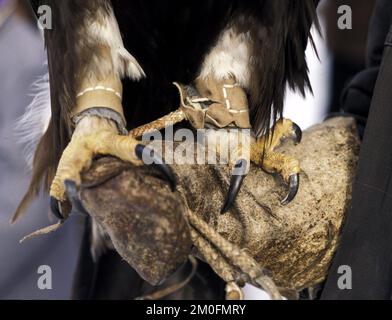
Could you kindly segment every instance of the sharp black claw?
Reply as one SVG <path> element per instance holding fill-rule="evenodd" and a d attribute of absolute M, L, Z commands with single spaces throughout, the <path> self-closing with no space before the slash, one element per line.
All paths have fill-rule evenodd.
<path fill-rule="evenodd" d="M 135 152 L 138 158 L 141 160 L 146 159 L 143 157 L 149 157 L 149 163 L 151 163 L 159 169 L 160 171 L 164 176 L 168 182 L 173 193 L 174 191 L 175 193 L 177 186 L 177 182 L 172 170 L 167 164 L 163 163 L 163 159 L 159 156 L 152 150 L 143 145 L 140 144 L 136 146 Z"/>
<path fill-rule="evenodd" d="M 81 201 L 77 187 L 76 183 L 75 182 L 70 180 L 66 180 L 64 183 L 68 198 L 70 201 L 72 205 L 73 210 L 78 213 L 84 214 L 88 214 Z"/>
<path fill-rule="evenodd" d="M 297 124 L 293 123 L 293 131 L 295 135 L 295 140 L 294 140 L 296 144 L 299 144 L 302 140 L 302 131 L 301 129 Z"/>
<path fill-rule="evenodd" d="M 235 166 L 235 174 L 232 176 L 228 193 L 223 207 L 221 211 L 221 215 L 226 213 L 230 210 L 234 203 L 236 199 L 246 175 L 247 169 L 247 161 L 245 160 L 239 160 Z"/>
<path fill-rule="evenodd" d="M 62 214 L 61 214 L 59 202 L 56 198 L 52 197 L 50 197 L 50 207 L 53 214 L 55 216 L 60 220 L 64 220 L 64 218 Z"/>
<path fill-rule="evenodd" d="M 289 191 L 288 195 L 281 201 L 282 205 L 286 205 L 288 204 L 294 199 L 298 192 L 299 188 L 299 174 L 295 174 L 290 176 Z"/>

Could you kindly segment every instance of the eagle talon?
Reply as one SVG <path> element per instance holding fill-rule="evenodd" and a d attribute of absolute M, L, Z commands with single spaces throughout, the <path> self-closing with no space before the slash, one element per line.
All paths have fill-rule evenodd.
<path fill-rule="evenodd" d="M 52 214 L 60 220 L 64 220 L 65 219 L 61 213 L 60 208 L 59 202 L 56 198 L 52 197 L 50 197 L 50 206 Z"/>
<path fill-rule="evenodd" d="M 295 123 L 290 120 L 286 119 L 283 120 L 279 122 L 278 121 L 276 128 L 275 127 L 277 138 L 270 146 L 270 151 L 272 151 L 276 148 L 280 146 L 284 141 L 289 140 L 293 141 L 295 145 L 297 145 L 301 143 L 302 139 L 302 131 L 300 127 Z"/>
<path fill-rule="evenodd" d="M 247 166 L 247 161 L 245 160 L 240 160 L 236 163 L 235 168 L 235 174 L 232 176 L 228 193 L 223 207 L 221 211 L 221 215 L 226 213 L 230 210 L 234 203 L 236 199 L 244 180 L 246 176 Z"/>
<path fill-rule="evenodd" d="M 168 182 L 173 193 L 174 191 L 175 193 L 177 186 L 177 182 L 172 170 L 167 164 L 163 163 L 163 160 L 154 152 L 150 152 L 154 150 L 152 150 L 143 145 L 139 144 L 135 147 L 135 152 L 137 156 L 140 160 L 143 160 L 143 156 L 144 156 L 146 151 L 153 163 L 159 170 L 164 176 Z"/>
<path fill-rule="evenodd" d="M 299 174 L 294 174 L 290 176 L 289 185 L 289 192 L 287 196 L 282 200 L 281 204 L 283 205 L 287 205 L 294 199 L 298 192 L 299 188 Z"/>
<path fill-rule="evenodd" d="M 297 144 L 301 143 L 302 139 L 302 131 L 300 127 L 295 123 L 292 124 L 293 128 L 293 132 L 295 137 L 294 140 L 295 144 Z"/>
<path fill-rule="evenodd" d="M 73 210 L 74 210 L 78 213 L 84 214 L 88 214 L 81 201 L 77 186 L 75 182 L 71 180 L 65 180 L 64 183 L 68 198 L 70 201 L 72 205 Z"/>

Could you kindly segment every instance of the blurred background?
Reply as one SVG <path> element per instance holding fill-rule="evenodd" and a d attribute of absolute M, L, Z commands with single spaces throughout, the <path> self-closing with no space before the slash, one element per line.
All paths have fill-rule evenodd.
<path fill-rule="evenodd" d="M 31 92 L 31 86 L 37 79 L 45 73 L 45 56 L 43 40 L 27 1 L 0 0 L 0 299 L 69 299 L 71 292 L 72 282 L 79 250 L 81 229 L 82 225 L 79 217 L 73 217 L 71 222 L 57 233 L 19 244 L 19 240 L 28 234 L 55 222 L 49 216 L 48 197 L 43 196 L 34 202 L 27 215 L 15 225 L 11 226 L 9 221 L 13 212 L 26 191 L 29 183 L 30 172 L 24 157 L 24 146 L 19 144 L 15 131 L 15 124 L 22 115 L 32 99 Z M 52 290 L 40 290 L 37 285 L 38 275 L 38 268 L 44 265 L 51 266 L 53 279 Z"/>
<path fill-rule="evenodd" d="M 71 295 L 72 281 L 76 268 L 83 230 L 83 222 L 81 217 L 73 216 L 62 229 L 54 234 L 41 237 L 19 245 L 20 239 L 31 232 L 54 222 L 49 213 L 48 198 L 44 195 L 36 201 L 22 220 L 11 227 L 9 220 L 28 186 L 30 171 L 23 156 L 24 146 L 19 144 L 15 132 L 15 123 L 24 113 L 32 98 L 32 84 L 45 73 L 45 54 L 43 40 L 32 13 L 26 0 L 0 0 L 0 299 L 69 299 Z M 314 33 L 319 59 L 310 46 L 307 53 L 314 95 L 309 94 L 304 98 L 293 92 L 288 92 L 286 100 L 285 116 L 295 121 L 304 129 L 323 120 L 328 113 L 338 111 L 340 94 L 343 88 L 356 73 L 364 67 L 368 26 L 372 13 L 375 0 L 322 0 L 319 10 L 322 27 L 322 34 Z M 342 30 L 337 27 L 338 9 L 342 5 L 351 6 L 353 17 L 353 26 L 351 30 Z M 40 290 L 37 285 L 38 268 L 45 264 L 52 268 L 53 281 L 51 290 Z M 248 286 L 246 292 L 249 299 L 262 297 L 260 292 Z"/>

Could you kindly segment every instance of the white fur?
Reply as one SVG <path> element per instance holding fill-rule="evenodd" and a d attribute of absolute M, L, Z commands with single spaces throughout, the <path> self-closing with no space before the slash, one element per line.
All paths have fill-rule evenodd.
<path fill-rule="evenodd" d="M 31 95 L 33 99 L 27 107 L 25 114 L 19 119 L 17 121 L 15 128 L 16 135 L 19 142 L 24 145 L 24 156 L 29 166 L 32 167 L 35 151 L 40 140 L 48 128 L 51 117 L 51 103 L 50 94 L 49 75 L 47 72 L 37 80 L 31 87 Z"/>
<path fill-rule="evenodd" d="M 250 62 L 250 38 L 249 34 L 236 34 L 232 28 L 228 28 L 223 31 L 216 44 L 205 58 L 202 67 L 200 75 L 202 78 L 206 78 L 210 76 L 213 76 L 219 80 L 224 80 L 231 76 L 235 76 L 236 80 L 242 87 L 247 88 L 250 82 L 250 70 L 249 66 Z"/>
<path fill-rule="evenodd" d="M 142 68 L 137 61 L 125 48 L 116 18 L 112 9 L 110 7 L 109 16 L 106 11 L 97 12 L 97 17 L 95 17 L 94 21 L 87 21 L 86 23 L 87 31 L 89 35 L 89 39 L 93 39 L 99 43 L 109 46 L 111 50 L 113 67 L 118 74 L 120 78 L 128 77 L 134 80 L 139 80 L 145 77 L 145 74 Z"/>

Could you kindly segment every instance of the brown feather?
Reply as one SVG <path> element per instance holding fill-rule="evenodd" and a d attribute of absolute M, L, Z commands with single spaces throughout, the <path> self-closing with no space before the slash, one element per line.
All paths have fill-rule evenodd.
<path fill-rule="evenodd" d="M 246 14 L 242 11 L 240 16 L 236 18 L 234 26 L 240 32 L 249 32 L 253 43 L 251 67 L 251 86 L 249 91 L 251 111 L 251 121 L 256 135 L 267 134 L 271 126 L 275 124 L 277 119 L 282 116 L 286 86 L 299 91 L 303 96 L 307 87 L 311 91 L 305 52 L 309 38 L 314 48 L 314 43 L 310 32 L 313 22 L 319 31 L 319 25 L 316 12 L 318 0 L 271 0 L 258 1 L 257 10 L 250 8 L 251 11 Z"/>
<path fill-rule="evenodd" d="M 36 149 L 33 165 L 32 176 L 29 188 L 13 216 L 12 223 L 21 217 L 35 197 L 39 194 L 43 187 L 44 191 L 48 192 L 60 158 L 63 151 L 69 142 L 73 130 L 70 113 L 76 104 L 76 88 L 78 81 L 76 75 L 84 75 L 94 62 L 100 61 L 99 55 L 101 51 L 92 45 L 82 37 L 87 19 L 93 19 L 98 8 L 107 9 L 110 2 L 103 0 L 42 0 L 33 2 L 33 8 L 37 9 L 39 5 L 47 5 L 52 8 L 53 28 L 45 31 L 45 42 L 48 54 L 48 61 L 51 97 L 51 107 L 52 115 L 49 127 Z"/>
<path fill-rule="evenodd" d="M 31 203 L 39 194 L 42 189 L 42 183 L 45 190 L 48 190 L 56 172 L 57 162 L 53 153 L 49 151 L 53 149 L 53 131 L 52 124 L 50 124 L 48 129 L 38 145 L 33 162 L 33 172 L 29 188 L 27 192 L 12 217 L 11 222 L 13 224 L 23 215 Z"/>

